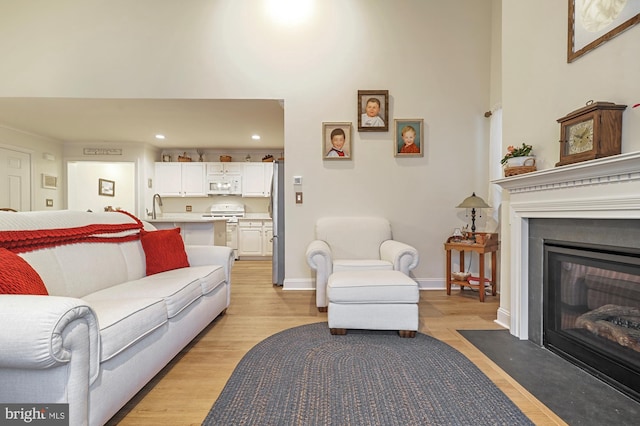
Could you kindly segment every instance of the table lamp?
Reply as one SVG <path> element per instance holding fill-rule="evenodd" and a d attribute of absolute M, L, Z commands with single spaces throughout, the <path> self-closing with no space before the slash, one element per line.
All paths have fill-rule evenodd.
<path fill-rule="evenodd" d="M 474 232 L 476 231 L 475 222 L 476 208 L 480 209 L 481 208 L 490 208 L 490 206 L 481 198 L 475 195 L 473 191 L 472 196 L 465 198 L 463 202 L 458 205 L 457 208 L 471 209 L 472 224 L 471 231 Z"/>

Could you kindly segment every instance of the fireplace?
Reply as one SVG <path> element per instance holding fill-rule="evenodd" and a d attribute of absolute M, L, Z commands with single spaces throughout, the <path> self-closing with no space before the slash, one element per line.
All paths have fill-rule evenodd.
<path fill-rule="evenodd" d="M 640 401 L 640 250 L 615 246 L 576 243 L 549 239 L 544 241 L 543 318 L 543 342 L 545 347 L 596 375 L 623 392 Z"/>
<path fill-rule="evenodd" d="M 577 339 L 574 335 L 580 333 L 590 343 L 613 347 L 600 336 L 588 330 L 585 322 L 589 317 L 581 319 L 582 330 L 575 330 L 571 322 L 592 310 L 583 295 L 571 295 L 577 299 L 565 300 L 570 296 L 562 292 L 583 291 L 585 287 L 549 290 L 544 283 L 544 277 L 550 273 L 563 280 L 562 267 L 584 269 L 591 267 L 603 269 L 591 275 L 610 275 L 622 273 L 637 277 L 640 273 L 632 260 L 640 252 L 640 151 L 503 178 L 493 182 L 505 189 L 501 210 L 502 223 L 500 272 L 502 285 L 500 291 L 500 307 L 497 313 L 497 322 L 509 328 L 511 334 L 521 339 L 527 339 L 542 346 L 546 344 L 554 350 L 563 344 L 556 342 L 554 333 L 564 335 L 573 344 Z M 640 353 L 628 347 L 616 348 L 611 356 L 614 365 L 629 365 L 629 356 L 636 362 L 631 369 L 637 372 Z M 562 305 L 548 309 L 544 296 L 550 291 L 558 299 L 556 291 L 560 291 L 560 301 L 576 302 L 576 306 Z M 609 367 L 598 370 L 589 366 L 590 360 L 577 361 L 577 356 L 571 355 L 577 363 L 600 378 L 610 375 Z M 625 387 L 637 390 L 637 375 L 635 384 L 618 383 L 618 387 Z M 545 272 L 545 262 L 554 264 L 556 269 L 550 272 Z M 597 258 L 603 253 L 617 257 L 613 260 Z M 552 320 L 553 332 L 545 331 L 545 325 Z M 607 381 L 618 382 L 615 371 Z M 591 277 L 589 282 L 592 287 L 600 285 Z M 610 304 L 627 306 L 619 301 Z M 622 281 L 635 281 L 627 276 Z M 560 318 L 550 317 L 559 313 Z M 596 311 L 594 315 L 604 314 Z"/>

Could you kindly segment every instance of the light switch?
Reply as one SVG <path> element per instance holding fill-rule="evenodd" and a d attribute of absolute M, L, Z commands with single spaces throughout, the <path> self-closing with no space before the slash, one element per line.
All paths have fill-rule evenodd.
<path fill-rule="evenodd" d="M 296 204 L 302 204 L 303 202 L 303 193 L 301 192 L 296 192 L 295 197 L 296 195 Z"/>

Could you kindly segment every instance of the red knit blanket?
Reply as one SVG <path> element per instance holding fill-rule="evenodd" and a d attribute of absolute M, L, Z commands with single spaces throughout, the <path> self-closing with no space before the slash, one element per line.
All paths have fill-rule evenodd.
<path fill-rule="evenodd" d="M 134 219 L 136 223 L 110 224 L 94 224 L 85 226 L 70 228 L 52 229 L 5 231 L 0 232 L 0 246 L 15 253 L 21 253 L 66 244 L 99 242 L 118 243 L 136 240 L 140 238 L 140 231 L 143 227 L 142 222 L 132 214 L 124 211 L 117 211 L 129 216 Z M 124 236 L 111 235 L 126 232 Z M 128 231 L 139 231 L 137 232 L 127 232 Z"/>

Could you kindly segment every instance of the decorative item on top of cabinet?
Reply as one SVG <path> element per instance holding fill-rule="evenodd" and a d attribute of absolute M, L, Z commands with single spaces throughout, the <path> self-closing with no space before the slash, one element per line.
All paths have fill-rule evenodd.
<path fill-rule="evenodd" d="M 192 161 L 191 157 L 187 156 L 187 153 L 185 152 L 184 151 L 183 155 L 179 155 L 178 158 L 178 162 L 190 162 Z"/>
<path fill-rule="evenodd" d="M 627 105 L 618 105 L 611 102 L 598 102 L 588 101 L 585 107 L 580 108 L 557 120 L 561 124 L 560 145 L 560 160 L 555 166 L 560 166 L 588 160 L 620 154 L 621 150 L 622 114 Z"/>

